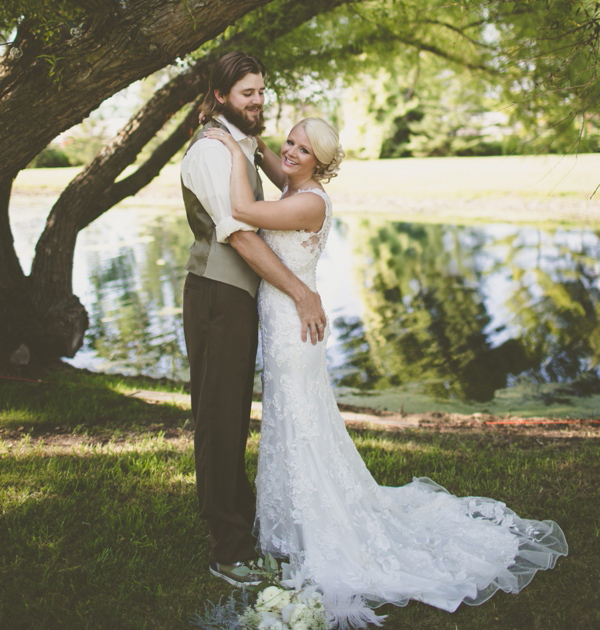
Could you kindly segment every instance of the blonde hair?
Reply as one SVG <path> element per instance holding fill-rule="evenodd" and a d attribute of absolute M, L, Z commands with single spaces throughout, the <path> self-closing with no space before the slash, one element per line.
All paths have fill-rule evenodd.
<path fill-rule="evenodd" d="M 310 143 L 317 162 L 317 166 L 313 176 L 315 180 L 326 183 L 338 174 L 341 162 L 346 155 L 339 143 L 339 135 L 337 130 L 333 126 L 323 119 L 315 117 L 310 117 L 302 120 L 295 125 L 294 129 L 298 127 L 302 127 L 306 134 Z"/>

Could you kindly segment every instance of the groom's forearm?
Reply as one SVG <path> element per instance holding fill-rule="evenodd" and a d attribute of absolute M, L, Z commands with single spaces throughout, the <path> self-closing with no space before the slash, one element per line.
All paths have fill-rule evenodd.
<path fill-rule="evenodd" d="M 288 295 L 296 302 L 305 298 L 310 289 L 288 269 L 270 248 L 257 234 L 238 231 L 231 235 L 229 239 L 230 244 L 259 276 Z"/>
<path fill-rule="evenodd" d="M 323 339 L 323 333 L 326 320 L 319 296 L 289 270 L 261 238 L 255 232 L 239 231 L 232 234 L 229 238 L 230 244 L 259 276 L 289 296 L 295 303 L 302 325 L 301 334 L 304 342 L 307 338 L 307 333 L 310 334 L 313 344 Z"/>

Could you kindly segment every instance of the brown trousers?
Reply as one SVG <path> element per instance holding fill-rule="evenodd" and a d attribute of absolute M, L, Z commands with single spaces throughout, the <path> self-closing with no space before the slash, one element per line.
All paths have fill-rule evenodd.
<path fill-rule="evenodd" d="M 192 412 L 195 423 L 195 460 L 197 487 L 201 518 L 207 521 L 210 534 L 210 561 L 226 564 L 256 558 L 256 540 L 251 533 L 255 515 L 255 499 L 253 489 L 246 475 L 244 458 L 248 433 L 253 389 L 258 330 L 257 301 L 242 289 L 189 273 L 184 286 L 183 315 L 184 331 L 190 368 Z"/>

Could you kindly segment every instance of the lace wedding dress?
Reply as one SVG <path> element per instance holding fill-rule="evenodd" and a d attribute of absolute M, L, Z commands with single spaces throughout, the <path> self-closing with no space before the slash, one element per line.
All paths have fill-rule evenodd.
<path fill-rule="evenodd" d="M 314 582 L 324 594 L 324 602 L 339 626 L 364 625 L 377 619 L 370 609 L 386 602 L 401 606 L 413 599 L 453 612 L 461 602 L 480 605 L 499 589 L 515 594 L 528 584 L 537 570 L 553 567 L 559 555 L 567 555 L 567 543 L 557 523 L 521 519 L 501 502 L 481 497 L 455 497 L 428 478 L 417 478 L 403 487 L 379 487 L 367 469 L 346 430 L 331 389 L 326 368 L 325 343 L 301 342 L 299 321 L 293 301 L 266 281 L 260 286 L 259 301 L 263 363 L 263 410 L 257 482 L 257 531 L 261 552 L 287 558 L 301 578 Z M 317 261 L 324 247 L 331 224 L 331 202 L 321 189 L 308 190 L 326 201 L 326 217 L 319 233 L 261 230 L 264 240 L 296 275 L 314 290 Z"/>

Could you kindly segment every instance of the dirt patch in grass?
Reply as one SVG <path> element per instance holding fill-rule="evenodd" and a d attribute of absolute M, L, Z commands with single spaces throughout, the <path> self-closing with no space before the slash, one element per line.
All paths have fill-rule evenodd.
<path fill-rule="evenodd" d="M 341 414 L 348 428 L 356 430 L 368 430 L 398 432 L 414 431 L 444 433 L 480 433 L 491 438 L 504 438 L 509 441 L 523 439 L 536 440 L 541 444 L 551 441 L 563 441 L 587 439 L 600 440 L 600 418 L 523 418 L 516 416 L 497 416 L 490 414 L 454 414 L 439 412 L 412 414 L 381 411 L 349 405 L 339 405 Z M 60 430 L 37 432 L 25 432 L 21 429 L 0 429 L 0 439 L 5 449 L 15 452 L 43 447 L 45 455 L 90 449 L 105 447 L 113 451 L 128 451 L 143 448 L 145 443 L 150 445 L 153 439 L 160 438 L 167 440 L 171 447 L 178 449 L 190 448 L 193 441 L 193 427 L 191 422 L 182 428 L 158 424 L 149 425 L 142 431 L 126 431 L 114 436 L 77 434 Z M 189 404 L 189 397 L 185 394 L 178 394 L 140 390 L 131 395 L 145 400 L 150 404 L 173 404 L 184 406 Z M 259 432 L 262 407 L 260 402 L 253 402 L 251 429 Z"/>
<path fill-rule="evenodd" d="M 600 415 L 596 418 L 554 418 L 536 417 L 524 418 L 516 416 L 499 416 L 479 413 L 463 414 L 435 412 L 412 414 L 375 411 L 370 409 L 353 407 L 349 405 L 339 405 L 347 426 L 358 429 L 371 427 L 394 431 L 413 429 L 426 430 L 438 432 L 480 432 L 499 433 L 514 436 L 540 437 L 558 439 L 583 438 L 600 438 Z"/>
<path fill-rule="evenodd" d="M 143 448 L 145 443 L 159 438 L 167 440 L 173 448 L 189 448 L 193 440 L 193 423 L 191 418 L 189 393 L 175 388 L 173 383 L 164 384 L 153 379 L 135 379 L 122 376 L 99 375 L 60 364 L 48 370 L 3 370 L 2 380 L 5 384 L 25 381 L 46 382 L 52 379 L 52 373 L 66 375 L 68 384 L 81 378 L 81 385 L 96 387 L 95 379 L 100 379 L 100 385 L 116 379 L 124 386 L 123 399 L 137 399 L 142 406 L 139 416 L 144 420 L 135 426 L 117 422 L 110 423 L 103 429 L 93 423 L 76 428 L 54 424 L 14 426 L 0 426 L 0 445 L 5 450 L 44 448 L 44 454 L 100 447 L 107 447 L 118 452 Z M 590 439 L 600 441 L 600 415 L 591 418 L 565 417 L 523 417 L 509 414 L 497 415 L 486 413 L 461 414 L 436 411 L 419 413 L 378 410 L 365 406 L 339 403 L 340 412 L 348 428 L 391 432 L 478 433 L 494 438 L 513 440 L 524 438 L 529 440 L 554 441 Z M 263 405 L 257 392 L 252 407 L 251 429 L 259 432 Z M 143 412 L 143 402 L 148 405 L 147 412 Z M 118 419 L 119 410 L 118 405 L 115 411 Z"/>

